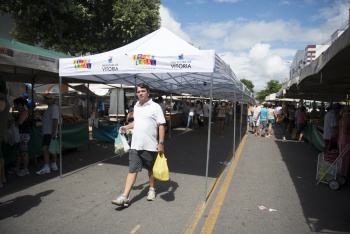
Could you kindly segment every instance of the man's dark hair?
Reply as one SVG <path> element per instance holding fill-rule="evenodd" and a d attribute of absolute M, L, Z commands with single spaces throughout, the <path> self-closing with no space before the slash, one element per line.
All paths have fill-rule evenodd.
<path fill-rule="evenodd" d="M 16 104 L 22 104 L 24 106 L 28 105 L 28 101 L 26 99 L 22 98 L 17 98 L 13 100 L 13 103 Z"/>
<path fill-rule="evenodd" d="M 144 88 L 146 89 L 149 94 L 150 92 L 150 88 L 147 84 L 143 83 L 139 83 L 137 86 L 137 87 Z"/>

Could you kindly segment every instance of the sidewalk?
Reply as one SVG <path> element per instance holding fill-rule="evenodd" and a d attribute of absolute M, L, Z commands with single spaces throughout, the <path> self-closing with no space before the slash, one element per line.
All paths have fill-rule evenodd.
<path fill-rule="evenodd" d="M 340 188 L 340 191 L 332 191 L 327 184 L 321 183 L 316 186 L 316 171 L 318 151 L 310 144 L 291 141 L 281 141 L 281 128 L 275 127 L 276 138 L 259 138 L 250 133 L 247 137 L 242 153 L 231 181 L 230 186 L 217 219 L 213 233 L 350 233 L 350 186 L 346 185 Z"/>
<path fill-rule="evenodd" d="M 148 189 L 147 171 L 143 170 L 139 175 L 131 193 L 131 206 L 125 209 L 114 206 L 110 202 L 117 197 L 123 189 L 128 163 L 127 156 L 121 157 L 114 156 L 112 143 L 93 142 L 88 151 L 87 146 L 63 155 L 63 178 L 59 178 L 57 171 L 43 176 L 34 175 L 35 169 L 40 169 L 41 165 L 32 165 L 31 174 L 23 178 L 7 176 L 8 182 L 0 192 L 0 233 L 133 233 L 182 233 L 186 233 L 193 224 L 193 233 L 205 233 L 206 221 L 210 219 L 211 211 L 220 204 L 215 202 L 223 198 L 216 222 L 213 225 L 213 233 L 314 233 L 318 232 L 339 233 L 350 233 L 350 186 L 343 186 L 340 191 L 331 191 L 326 184 L 315 185 L 316 162 L 318 152 L 306 143 L 285 142 L 272 138 L 266 139 L 247 134 L 245 142 L 240 145 L 242 152 L 235 162 L 231 161 L 227 166 L 221 164 L 232 156 L 233 136 L 233 129 L 231 125 L 225 129 L 225 134 L 212 133 L 211 138 L 208 185 L 215 185 L 204 210 L 199 211 L 197 207 L 203 207 L 205 196 L 204 188 L 207 145 L 207 133 L 197 130 L 186 132 L 182 129 L 173 130 L 171 139 L 165 141 L 165 151 L 171 174 L 171 181 L 157 183 L 157 199 L 153 202 L 149 202 L 145 199 Z M 229 181 L 227 193 L 222 194 L 224 182 Z M 268 210 L 260 210 L 257 206 L 264 206 Z M 233 175 L 229 177 L 231 169 L 235 169 Z M 198 222 L 193 222 L 195 216 L 199 217 Z M 278 127 L 275 134 L 279 137 Z M 270 208 L 276 210 L 269 212 Z"/>

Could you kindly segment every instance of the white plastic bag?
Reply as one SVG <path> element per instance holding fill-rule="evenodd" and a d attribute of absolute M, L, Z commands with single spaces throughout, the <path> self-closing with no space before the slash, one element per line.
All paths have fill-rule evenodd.
<path fill-rule="evenodd" d="M 127 153 L 130 149 L 130 147 L 128 143 L 124 134 L 119 134 L 121 135 L 121 139 L 123 144 L 124 149 L 124 153 Z"/>
<path fill-rule="evenodd" d="M 128 143 L 124 134 L 119 133 L 117 137 L 116 139 L 115 137 L 115 145 L 114 143 L 115 149 L 115 154 L 121 156 L 125 153 L 127 153 L 130 149 L 130 147 Z"/>
<path fill-rule="evenodd" d="M 20 142 L 20 136 L 18 127 L 14 124 L 11 125 L 11 126 L 6 129 L 4 133 L 4 137 L 3 138 L 6 144 L 13 145 Z"/>

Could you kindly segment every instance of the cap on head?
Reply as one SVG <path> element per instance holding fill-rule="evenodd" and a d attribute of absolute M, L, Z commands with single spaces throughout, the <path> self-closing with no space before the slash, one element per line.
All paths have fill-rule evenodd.
<path fill-rule="evenodd" d="M 338 103 L 334 103 L 332 106 L 332 109 L 337 110 L 337 109 L 341 109 L 342 105 Z"/>

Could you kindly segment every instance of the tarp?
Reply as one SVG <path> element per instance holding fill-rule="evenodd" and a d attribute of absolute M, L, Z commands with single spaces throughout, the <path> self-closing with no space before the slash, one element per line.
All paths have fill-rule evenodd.
<path fill-rule="evenodd" d="M 152 33 L 129 44 L 117 49 L 99 54 L 86 56 L 78 58 L 63 58 L 59 60 L 59 75 L 63 77 L 69 77 L 103 83 L 116 83 L 130 85 L 136 85 L 137 83 L 144 82 L 148 84 L 153 88 L 171 93 L 181 93 L 183 92 L 195 95 L 210 96 L 210 86 L 211 76 L 213 76 L 213 98 L 233 99 L 235 91 L 238 99 L 249 101 L 253 100 L 252 95 L 237 78 L 229 66 L 220 57 L 216 55 L 214 50 L 200 50 L 180 38 L 165 28 L 161 28 Z"/>
<path fill-rule="evenodd" d="M 58 72 L 59 58 L 67 58 L 71 56 L 53 51 L 44 49 L 37 47 L 24 44 L 14 40 L 8 40 L 0 38 L 0 78 L 6 81 L 14 82 L 33 83 L 58 83 Z"/>

